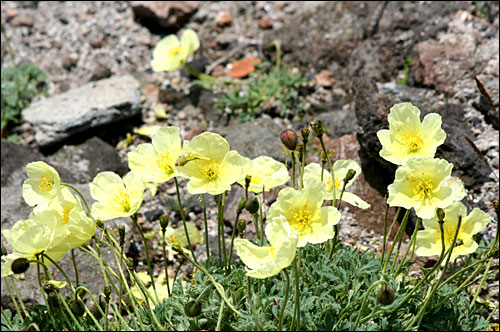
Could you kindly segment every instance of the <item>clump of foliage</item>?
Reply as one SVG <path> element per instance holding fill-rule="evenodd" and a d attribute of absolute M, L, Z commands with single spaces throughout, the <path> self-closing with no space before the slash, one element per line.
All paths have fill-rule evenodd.
<path fill-rule="evenodd" d="M 294 73 L 287 69 L 272 68 L 267 70 L 269 63 L 264 63 L 258 66 L 256 71 L 251 74 L 246 84 L 232 86 L 216 103 L 215 108 L 218 113 L 228 112 L 231 115 L 238 115 L 240 122 L 250 121 L 262 113 L 272 113 L 277 114 L 281 117 L 299 115 L 301 118 L 310 106 L 305 99 L 300 93 L 300 87 L 309 81 L 299 73 Z"/>
<path fill-rule="evenodd" d="M 1 124 L 2 138 L 9 136 L 7 140 L 16 140 L 16 136 L 12 135 L 8 136 L 7 129 L 10 124 L 19 123 L 20 112 L 28 106 L 34 97 L 47 93 L 47 85 L 45 82 L 47 75 L 38 67 L 34 64 L 28 62 L 16 67 L 9 67 L 1 70 Z"/>

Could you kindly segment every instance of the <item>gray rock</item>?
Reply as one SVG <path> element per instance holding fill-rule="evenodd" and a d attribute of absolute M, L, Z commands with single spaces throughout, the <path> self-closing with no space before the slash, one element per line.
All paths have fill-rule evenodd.
<path fill-rule="evenodd" d="M 16 181 L 16 179 L 21 178 L 23 173 L 25 173 L 25 167 L 27 163 L 40 160 L 42 159 L 42 155 L 36 151 L 28 147 L 22 146 L 1 140 L 1 187 L 5 186 L 9 183 L 12 185 L 21 185 L 24 179 L 20 181 Z"/>
<path fill-rule="evenodd" d="M 285 128 L 281 126 L 272 120 L 267 118 L 259 118 L 252 122 L 240 123 L 227 127 L 219 127 L 214 129 L 214 132 L 218 133 L 227 139 L 232 150 L 236 150 L 242 155 L 248 158 L 253 159 L 262 155 L 266 155 L 283 162 L 285 161 L 286 157 L 283 153 L 283 148 L 281 144 L 280 135 Z"/>
<path fill-rule="evenodd" d="M 33 209 L 25 203 L 22 197 L 22 190 L 21 186 L 9 186 L 1 188 L 2 195 L 1 206 L 1 221 L 2 229 L 10 229 L 18 220 L 27 218 Z M 105 285 L 101 270 L 96 260 L 86 253 L 77 249 L 75 253 L 79 274 L 80 282 L 86 282 L 88 287 L 95 295 L 103 291 Z M 38 284 L 37 277 L 36 268 L 32 265 L 25 274 L 24 280 L 16 277 L 16 283 L 23 301 L 39 303 L 44 303 Z M 58 263 L 68 275 L 71 281 L 75 283 L 75 277 L 73 265 L 69 251 Z M 129 217 L 111 220 L 105 222 L 106 227 L 114 229 L 121 225 L 125 225 L 128 237 L 130 237 L 132 224 Z M 118 271 L 112 251 L 101 242 L 101 252 L 103 261 L 110 265 L 115 271 Z M 91 197 L 88 185 L 84 184 L 73 184 L 82 194 L 91 206 L 93 200 Z M 64 280 L 63 275 L 52 265 L 50 269 L 53 275 L 56 280 Z M 8 294 L 8 290 L 3 278 L 1 284 L 1 290 L 2 294 Z M 2 244 L 10 251 L 10 247 L 2 235 Z M 128 241 L 126 241 L 125 253 L 128 247 Z M 2 297 L 2 305 L 4 305 L 4 300 Z M 101 232 L 98 230 L 99 237 Z M 68 286 L 66 291 L 69 292 Z"/>
<path fill-rule="evenodd" d="M 136 18 L 140 18 L 145 24 L 149 24 L 153 21 L 158 24 L 162 28 L 180 28 L 186 21 L 190 17 L 195 13 L 198 7 L 198 1 L 170 1 L 166 2 L 162 1 L 131 1 L 130 4 Z"/>
<path fill-rule="evenodd" d="M 111 78 L 87 84 L 56 96 L 33 103 L 22 113 L 24 121 L 31 123 L 35 131 L 35 138 L 40 147 L 47 147 L 59 143 L 72 136 L 98 126 L 108 124 L 134 116 L 140 111 L 140 95 L 139 82 L 133 77 L 128 75 Z"/>
<path fill-rule="evenodd" d="M 315 118 L 322 121 L 326 132 L 330 137 L 339 137 L 356 132 L 357 126 L 358 126 L 357 119 L 355 113 L 350 107 L 346 109 L 339 109 L 320 114 Z"/>

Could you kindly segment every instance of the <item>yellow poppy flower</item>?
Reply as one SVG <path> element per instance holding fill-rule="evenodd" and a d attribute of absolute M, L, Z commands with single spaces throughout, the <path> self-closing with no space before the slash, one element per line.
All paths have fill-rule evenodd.
<path fill-rule="evenodd" d="M 161 272 L 158 276 L 155 281 L 155 286 L 157 294 L 159 299 L 159 303 L 161 303 L 169 297 L 168 293 L 167 280 L 165 277 L 165 272 Z M 155 293 L 155 289 L 151 286 L 151 280 L 150 276 L 143 272 L 137 272 L 136 274 L 137 276 L 147 288 L 147 292 L 152 296 L 147 298 L 150 302 L 152 297 L 153 300 L 152 307 L 153 309 L 158 303 L 156 299 Z M 132 294 L 139 302 L 139 304 L 144 304 L 145 300 L 142 292 L 137 284 L 135 284 L 129 288 Z M 171 291 L 173 288 L 173 278 L 169 277 L 168 280 Z M 182 281 L 182 282 L 184 286 L 184 281 Z"/>
<path fill-rule="evenodd" d="M 33 162 L 26 165 L 26 171 L 29 177 L 23 184 L 22 194 L 24 199 L 28 205 L 33 206 L 45 201 L 49 201 L 59 194 L 60 190 L 60 178 L 58 172 L 51 166 L 41 161 Z"/>
<path fill-rule="evenodd" d="M 196 156 L 196 158 L 187 162 L 182 166 L 176 167 L 181 175 L 190 179 L 187 185 L 188 193 L 193 194 L 207 193 L 214 195 L 220 194 L 230 189 L 232 184 L 241 178 L 245 160 L 234 150 L 229 151 L 229 144 L 221 135 L 209 132 L 206 132 L 194 137 L 191 141 L 184 141 L 183 154 Z"/>
<path fill-rule="evenodd" d="M 451 188 L 441 184 L 450 176 L 453 165 L 444 160 L 425 157 L 414 157 L 408 160 L 407 164 L 399 167 L 396 172 L 394 183 L 388 186 L 389 195 L 388 200 L 388 205 L 403 207 L 407 209 L 414 208 L 418 217 L 428 219 L 434 216 L 436 208 L 444 208 L 450 205 L 454 201 L 455 197 Z"/>
<path fill-rule="evenodd" d="M 129 168 L 138 176 L 146 182 L 163 183 L 167 181 L 177 174 L 175 163 L 181 152 L 181 146 L 180 129 L 177 127 L 170 126 L 158 129 L 152 136 L 152 143 L 141 144 L 135 149 L 128 153 L 128 158 Z"/>
<path fill-rule="evenodd" d="M 389 123 L 389 129 L 379 130 L 377 136 L 382 146 L 380 156 L 388 161 L 398 165 L 402 165 L 406 163 L 409 158 L 416 156 L 434 157 L 437 147 L 445 142 L 446 134 L 441 128 L 442 121 L 441 116 L 435 113 L 427 114 L 424 118 L 422 123 L 420 123 L 420 109 L 407 102 L 405 103 L 395 104 L 390 110 L 388 117 Z"/>
<path fill-rule="evenodd" d="M 245 188 L 245 177 L 250 174 L 251 180 L 248 190 L 255 193 L 261 193 L 264 186 L 265 189 L 270 189 L 285 184 L 290 178 L 288 171 L 285 165 L 268 156 L 261 156 L 251 160 L 244 157 L 245 163 L 242 176 L 237 182 Z"/>
<path fill-rule="evenodd" d="M 53 210 L 48 210 L 35 214 L 31 213 L 27 220 L 18 220 L 11 229 L 4 229 L 1 232 L 14 251 L 10 254 L 2 257 L 2 277 L 12 274 L 10 266 L 15 259 L 23 257 L 29 260 L 36 260 L 36 255 L 43 252 L 55 261 L 61 259 L 70 248 L 67 242 L 67 232 L 60 231 L 61 217 L 57 211 Z M 46 260 L 44 264 L 51 265 L 50 261 Z"/>
<path fill-rule="evenodd" d="M 354 177 L 346 184 L 346 189 L 354 183 L 357 178 L 361 173 L 361 168 L 354 160 L 338 160 L 334 163 L 333 167 L 335 179 L 332 182 L 331 173 L 327 170 L 323 170 L 323 181 L 326 185 L 325 200 L 332 200 L 333 196 L 332 192 L 335 185 L 336 200 L 340 198 L 340 194 L 343 187 L 345 177 L 349 169 L 353 169 L 356 173 Z M 304 183 L 311 181 L 321 181 L 321 166 L 317 163 L 311 163 L 304 168 L 304 175 L 303 177 Z M 356 195 L 345 190 L 342 196 L 342 201 L 348 202 L 350 204 L 363 209 L 369 208 L 371 204 L 369 204 Z"/>
<path fill-rule="evenodd" d="M 237 253 L 246 266 L 247 276 L 261 279 L 270 277 L 278 273 L 283 269 L 288 267 L 294 259 L 298 240 L 297 236 L 292 230 L 285 217 L 279 216 L 265 227 L 265 233 L 270 245 L 261 247 L 254 244 L 246 239 L 235 239 L 234 243 Z"/>
<path fill-rule="evenodd" d="M 275 220 L 274 218 L 281 216 L 285 217 L 293 231 L 297 232 L 298 240 L 298 247 L 303 247 L 308 243 L 322 243 L 334 237 L 333 225 L 339 222 L 341 215 L 339 211 L 334 207 L 330 206 L 322 206 L 325 195 L 326 186 L 323 182 L 311 180 L 306 183 L 304 188 L 298 191 L 288 187 L 279 192 L 277 201 L 271 205 L 267 217 L 268 220 Z"/>
<path fill-rule="evenodd" d="M 131 171 L 122 178 L 114 172 L 100 172 L 89 185 L 91 196 L 99 202 L 94 202 L 91 209 L 93 217 L 102 221 L 123 217 L 131 216 L 136 213 L 142 203 L 144 197 L 145 183 Z"/>
<path fill-rule="evenodd" d="M 177 69 L 185 63 L 188 56 L 194 53 L 200 47 L 200 42 L 195 31 L 191 29 L 185 29 L 182 35 L 180 43 L 176 35 L 169 35 L 158 42 L 153 51 L 153 59 L 151 62 L 151 66 L 154 72 L 167 71 L 173 71 Z"/>
<path fill-rule="evenodd" d="M 466 190 L 464 184 L 460 178 L 451 176 L 450 176 L 446 179 L 445 179 L 441 185 L 449 187 L 452 191 L 453 201 L 459 201 L 463 199 L 466 195 Z"/>
<path fill-rule="evenodd" d="M 478 245 L 474 240 L 473 236 L 482 230 L 489 222 L 491 218 L 488 214 L 475 207 L 467 216 L 467 209 L 461 202 L 455 202 L 444 209 L 445 215 L 443 227 L 444 233 L 445 251 L 449 248 L 452 243 L 457 228 L 459 216 L 462 216 L 462 222 L 458 233 L 456 242 L 450 258 L 452 260 L 461 255 L 466 255 L 472 253 L 477 249 Z M 423 219 L 424 230 L 418 231 L 416 242 L 416 249 L 415 253 L 420 256 L 429 256 L 440 255 L 442 247 L 440 225 L 436 216 L 429 219 Z"/>
<path fill-rule="evenodd" d="M 33 211 L 36 214 L 48 210 L 54 210 L 58 212 L 60 216 L 60 220 L 59 231 L 67 232 L 69 238 L 65 241 L 70 245 L 71 249 L 79 247 L 92 238 L 95 233 L 96 226 L 95 223 L 87 214 L 83 209 L 80 199 L 72 194 L 68 188 L 64 187 L 61 190 L 61 194 L 49 202 L 45 202 L 38 205 Z"/>

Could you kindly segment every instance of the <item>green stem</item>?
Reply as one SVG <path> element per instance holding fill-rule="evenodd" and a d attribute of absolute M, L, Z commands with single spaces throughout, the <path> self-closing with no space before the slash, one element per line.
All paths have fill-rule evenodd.
<path fill-rule="evenodd" d="M 14 278 L 12 275 L 10 275 L 11 283 L 17 298 L 23 311 L 26 316 L 26 317 L 30 317 L 30 315 L 29 313 L 26 309 L 24 305 L 24 303 L 21 297 Z"/>
<path fill-rule="evenodd" d="M 95 298 L 88 288 L 82 285 L 81 285 L 76 288 L 75 293 L 78 293 L 79 290 L 86 291 L 84 292 L 88 293 L 92 300 L 95 304 L 96 307 L 100 312 L 103 317 L 105 314 L 101 307 L 95 299 Z M 99 330 L 103 330 L 103 327 L 101 326 L 96 318 L 88 308 L 84 302 L 82 301 L 84 308 L 87 313 L 91 318 L 99 329 Z M 76 300 L 80 300 L 78 295 L 77 294 L 78 299 Z"/>
<path fill-rule="evenodd" d="M 322 147 L 322 149 L 326 157 L 330 170 L 331 177 L 332 183 L 332 206 L 335 206 L 336 204 L 336 192 L 335 179 L 332 162 L 331 161 L 326 148 L 322 137 L 320 136 L 318 136 L 320 142 Z"/>
<path fill-rule="evenodd" d="M 331 260 L 333 256 L 336 246 L 338 240 L 339 228 L 339 224 L 335 224 L 337 225 L 334 225 L 334 230 L 335 232 L 334 237 L 332 241 L 332 245 L 331 250 L 329 255 L 329 259 Z M 342 200 L 343 194 L 345 192 L 346 184 L 347 186 L 347 181 L 344 180 L 343 188 L 342 188 L 339 199 L 337 207 L 337 210 L 340 211 L 340 208 Z"/>
<path fill-rule="evenodd" d="M 259 230 L 259 223 L 258 218 L 255 214 L 251 214 L 252 218 L 255 228 L 256 232 L 256 236 L 258 240 L 261 236 L 261 230 Z"/>
<path fill-rule="evenodd" d="M 65 272 L 60 266 L 60 265 L 55 262 L 50 256 L 43 254 L 42 255 L 43 257 L 48 259 L 63 275 L 67 282 L 71 288 L 74 293 L 75 289 L 68 276 Z"/>
<path fill-rule="evenodd" d="M 251 310 L 254 317 L 255 323 L 256 323 L 257 331 L 262 331 L 255 308 L 253 302 L 252 296 L 251 294 L 251 290 L 250 277 L 247 277 L 247 281 L 248 287 L 247 286 L 248 295 L 248 299 Z"/>
<path fill-rule="evenodd" d="M 230 249 L 229 254 L 228 268 L 230 268 L 232 260 L 233 252 L 234 239 L 235 239 L 236 232 L 238 225 L 240 214 L 241 213 L 237 212 L 232 234 Z"/>
<path fill-rule="evenodd" d="M 21 310 L 20 310 L 17 302 L 15 297 L 14 296 L 8 281 L 7 278 L 4 278 L 4 280 L 13 303 L 17 313 L 20 318 L 21 322 L 24 322 L 24 319 Z"/>
<path fill-rule="evenodd" d="M 138 230 L 141 236 L 143 243 L 144 243 L 146 260 L 147 261 L 148 273 L 149 273 L 152 284 L 152 286 L 154 290 L 155 296 L 158 302 L 159 302 L 159 298 L 157 293 L 153 275 L 152 271 L 152 267 L 150 261 L 149 255 L 149 251 L 146 237 L 145 236 L 137 222 L 137 219 L 135 215 L 132 215 L 131 218 L 132 219 L 135 226 Z M 187 230 L 185 228 L 186 234 L 187 237 Z M 189 237 L 186 238 L 188 238 L 188 244 L 189 242 Z"/>
<path fill-rule="evenodd" d="M 297 257 L 297 255 L 294 260 L 294 269 L 295 289 L 295 300 L 294 298 L 295 304 L 296 325 L 296 330 L 299 331 L 301 327 L 300 322 L 300 296 L 299 279 L 300 275 L 298 266 Z"/>
<path fill-rule="evenodd" d="M 205 232 L 205 242 L 207 259 L 208 261 L 210 256 L 209 250 L 209 246 L 208 229 L 208 224 L 206 211 L 206 207 L 205 194 L 203 194 L 201 195 L 202 201 L 202 208 L 204 220 Z"/>
<path fill-rule="evenodd" d="M 398 230 L 398 234 L 400 233 L 398 240 L 397 248 L 391 268 L 390 273 L 392 274 L 394 271 L 399 257 L 401 246 L 402 241 L 405 234 L 405 231 L 409 215 L 410 210 L 407 210 L 404 217 L 401 225 L 400 226 Z M 409 244 L 408 247 L 410 247 Z"/>
<path fill-rule="evenodd" d="M 226 266 L 227 262 L 226 249 L 225 239 L 224 222 L 224 217 L 225 197 L 225 191 L 222 195 L 223 196 L 219 196 L 221 199 L 221 210 L 219 215 L 220 219 L 221 229 L 221 238 L 223 254 L 224 262 L 223 266 Z"/>
<path fill-rule="evenodd" d="M 292 166 L 292 188 L 294 189 L 296 188 L 295 184 L 296 180 L 295 179 L 296 167 L 296 163 L 295 152 L 293 151 L 289 151 L 291 152 Z"/>
<path fill-rule="evenodd" d="M 207 276 L 214 286 L 219 294 L 223 299 L 231 310 L 240 317 L 243 315 L 237 310 L 234 307 L 229 301 L 225 295 L 225 293 L 223 287 L 218 283 L 216 281 L 210 273 L 201 265 L 197 263 L 188 257 L 187 255 L 183 254 L 183 257 L 193 264 Z"/>
<path fill-rule="evenodd" d="M 486 319 L 486 322 L 489 322 L 492 317 L 497 310 L 498 310 L 499 306 L 499 305 L 498 303 Z"/>
<path fill-rule="evenodd" d="M 285 275 L 286 281 L 285 295 L 280 312 L 279 319 L 278 331 L 281 331 L 282 329 L 283 316 L 285 308 L 287 304 L 289 294 L 290 280 L 287 268 L 286 268 L 282 270 L 283 274 Z"/>
<path fill-rule="evenodd" d="M 225 303 L 222 299 L 221 301 L 221 306 L 219 312 L 217 323 L 215 330 L 216 331 L 220 331 L 221 329 L 220 330 L 223 314 Z"/>
<path fill-rule="evenodd" d="M 419 226 L 420 226 L 421 219 L 419 216 L 417 219 L 417 222 L 413 233 L 409 243 L 400 262 L 400 263 L 395 271 L 394 276 L 397 276 L 399 273 L 401 269 L 409 251 L 412 246 L 416 243 L 416 239 Z"/>
<path fill-rule="evenodd" d="M 1 313 L 3 317 L 10 329 L 13 329 L 13 326 L 11 321 L 8 317 L 4 311 L 3 307 L 1 307 Z M 24 322 L 23 319 L 22 322 Z"/>
<path fill-rule="evenodd" d="M 392 243 L 390 251 L 387 257 L 387 259 L 383 267 L 383 271 L 381 272 L 385 273 L 387 267 L 395 245 L 395 242 L 399 237 L 402 227 L 403 224 L 406 225 L 406 221 L 408 218 L 410 210 L 407 210 L 404 217 L 400 227 L 399 228 L 394 239 L 393 243 Z M 399 214 L 399 208 L 393 221 L 393 225 L 395 222 Z M 392 230 L 392 224 L 390 230 L 391 232 Z"/>
<path fill-rule="evenodd" d="M 131 274 L 133 275 L 135 281 L 139 287 L 140 290 L 143 294 L 143 296 L 147 305 L 146 306 L 147 310 L 153 321 L 153 322 L 160 331 L 164 331 L 164 327 L 161 325 L 152 309 L 151 308 L 151 304 L 150 306 L 149 301 L 150 299 L 154 305 L 154 300 L 151 295 L 147 290 L 147 289 L 141 279 L 139 278 L 134 270 L 131 270 Z M 156 296 L 157 301 L 158 305 L 160 302 L 158 298 L 158 296 Z"/>
<path fill-rule="evenodd" d="M 478 297 L 481 291 L 483 285 L 485 281 L 489 270 L 492 262 L 493 261 L 493 257 L 491 257 L 487 264 L 486 269 L 484 273 L 480 283 L 474 296 L 469 308 L 472 308 Z"/>
<path fill-rule="evenodd" d="M 172 287 L 172 292 L 174 287 L 175 287 L 175 283 L 179 272 L 181 268 L 185 261 L 186 260 L 181 260 L 179 265 L 174 275 L 173 283 Z"/>
<path fill-rule="evenodd" d="M 176 176 L 174 179 L 176 187 L 176 191 L 178 200 L 178 203 L 183 223 L 183 225 L 187 241 L 192 255 L 195 261 L 197 262 L 193 247 L 192 247 L 189 235 L 187 228 L 185 215 L 184 210 L 181 199 L 178 181 Z"/>
<path fill-rule="evenodd" d="M 305 165 L 307 145 L 307 140 L 303 145 L 302 157 L 302 161 L 299 160 L 301 163 L 299 175 L 300 175 L 299 181 L 300 185 L 300 189 L 304 188 L 303 177 Z"/>
<path fill-rule="evenodd" d="M 74 269 L 75 275 L 75 283 L 77 287 L 79 284 L 79 275 L 77 265 L 76 263 L 74 249 L 71 249 L 71 255 Z"/>
<path fill-rule="evenodd" d="M 261 202 L 259 198 L 258 200 L 259 200 L 260 221 L 261 229 L 262 230 L 261 235 L 261 246 L 265 245 L 264 244 L 264 235 L 265 231 L 264 230 L 263 211 L 262 207 L 264 203 L 264 185 L 263 187 L 262 196 L 262 200 Z"/>
<path fill-rule="evenodd" d="M 169 297 L 171 296 L 171 292 L 169 283 L 168 270 L 168 257 L 166 253 L 166 246 L 165 235 L 165 231 L 166 230 L 162 229 L 162 248 L 164 259 L 165 276 L 167 285 L 167 290 Z"/>
<path fill-rule="evenodd" d="M 366 292 L 360 309 L 353 328 L 353 329 L 351 330 L 356 331 L 363 311 L 365 307 L 368 296 L 372 290 L 375 286 L 381 283 L 386 283 L 386 281 L 384 280 L 378 280 L 371 285 Z"/>
<path fill-rule="evenodd" d="M 380 265 L 383 266 L 384 260 L 385 250 L 386 246 L 387 232 L 387 222 L 389 206 L 390 205 L 386 204 L 386 208 L 384 222 L 384 231 L 383 240 L 383 244 L 380 262 Z"/>
<path fill-rule="evenodd" d="M 237 80 L 229 79 L 221 77 L 215 77 L 201 72 L 187 63 L 184 64 L 184 69 L 191 75 L 203 81 L 207 82 L 211 84 L 215 84 L 218 81 L 225 83 L 236 84 L 240 84 L 244 83 L 240 80 Z"/>

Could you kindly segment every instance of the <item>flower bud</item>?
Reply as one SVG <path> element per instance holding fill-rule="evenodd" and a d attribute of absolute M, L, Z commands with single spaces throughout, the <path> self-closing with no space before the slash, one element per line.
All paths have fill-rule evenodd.
<path fill-rule="evenodd" d="M 259 206 L 259 202 L 257 197 L 255 197 L 251 200 L 248 200 L 245 205 L 246 210 L 253 214 L 258 212 Z"/>
<path fill-rule="evenodd" d="M 165 232 L 167 228 L 169 222 L 169 218 L 168 215 L 165 214 L 159 217 L 161 229 L 162 229 L 162 232 Z"/>
<path fill-rule="evenodd" d="M 16 274 L 20 274 L 26 272 L 29 267 L 29 263 L 27 259 L 25 258 L 18 258 L 12 262 L 11 268 L 12 272 Z"/>
<path fill-rule="evenodd" d="M 5 256 L 8 255 L 7 249 L 2 245 L 1 246 L 1 256 Z"/>
<path fill-rule="evenodd" d="M 390 286 L 386 284 L 383 284 L 379 289 L 377 293 L 376 298 L 379 303 L 383 305 L 388 305 L 392 304 L 395 298 L 395 296 L 394 292 Z"/>
<path fill-rule="evenodd" d="M 441 208 L 437 208 L 436 211 L 436 215 L 438 219 L 438 221 L 442 222 L 443 220 L 444 222 L 445 214 L 445 213 L 443 209 Z"/>
<path fill-rule="evenodd" d="M 237 211 L 238 214 L 242 214 L 241 213 L 245 207 L 246 199 L 247 198 L 242 198 L 238 204 Z"/>
<path fill-rule="evenodd" d="M 328 160 L 324 152 L 325 151 L 321 151 L 321 156 L 322 162 L 326 163 Z M 329 158 L 331 158 L 334 154 L 335 152 L 332 150 L 327 150 L 328 159 Z"/>
<path fill-rule="evenodd" d="M 250 175 L 246 175 L 245 180 L 245 190 L 248 191 L 248 188 L 251 182 L 251 180 L 252 176 Z"/>
<path fill-rule="evenodd" d="M 237 225 L 237 229 L 239 233 L 244 233 L 245 229 L 246 229 L 247 221 L 245 220 L 239 220 Z"/>
<path fill-rule="evenodd" d="M 55 285 L 47 281 L 45 281 L 43 285 L 43 290 L 44 290 L 46 294 L 50 294 L 54 292 L 56 289 Z"/>
<path fill-rule="evenodd" d="M 84 308 L 84 304 L 81 300 L 73 298 L 69 300 L 69 306 L 72 313 L 77 317 L 84 315 L 85 311 Z"/>
<path fill-rule="evenodd" d="M 347 183 L 351 180 L 353 179 L 356 174 L 356 171 L 352 169 L 349 169 L 347 173 L 346 174 L 345 179 L 345 183 Z"/>
<path fill-rule="evenodd" d="M 105 286 L 104 289 L 104 293 L 106 301 L 109 301 L 110 296 L 111 292 L 111 287 L 109 286 Z"/>
<path fill-rule="evenodd" d="M 125 232 L 126 230 L 124 225 L 120 225 L 118 228 L 119 235 L 120 239 L 120 246 L 123 246 L 125 238 Z"/>
<path fill-rule="evenodd" d="M 99 229 L 103 230 L 104 229 L 104 225 L 102 221 L 103 220 L 97 219 L 96 221 L 96 225 Z"/>
<path fill-rule="evenodd" d="M 325 132 L 322 121 L 320 120 L 316 121 L 318 122 L 312 123 L 310 125 L 313 131 L 317 137 L 322 137 Z"/>
<path fill-rule="evenodd" d="M 308 144 L 307 143 L 309 139 L 310 131 L 310 129 L 306 127 L 301 129 L 302 141 L 303 139 L 304 144 Z"/>
<path fill-rule="evenodd" d="M 52 292 L 48 294 L 48 296 L 47 300 L 49 304 L 53 307 L 59 307 L 60 303 L 59 302 L 58 295 L 54 292 Z"/>
<path fill-rule="evenodd" d="M 187 316 L 193 318 L 193 317 L 197 317 L 201 313 L 202 309 L 202 305 L 200 301 L 194 300 L 192 300 L 190 301 L 184 305 L 184 311 L 186 315 Z"/>
<path fill-rule="evenodd" d="M 297 145 L 297 136 L 294 130 L 290 129 L 288 129 L 284 131 L 280 135 L 282 143 L 290 150 L 294 151 Z"/>

